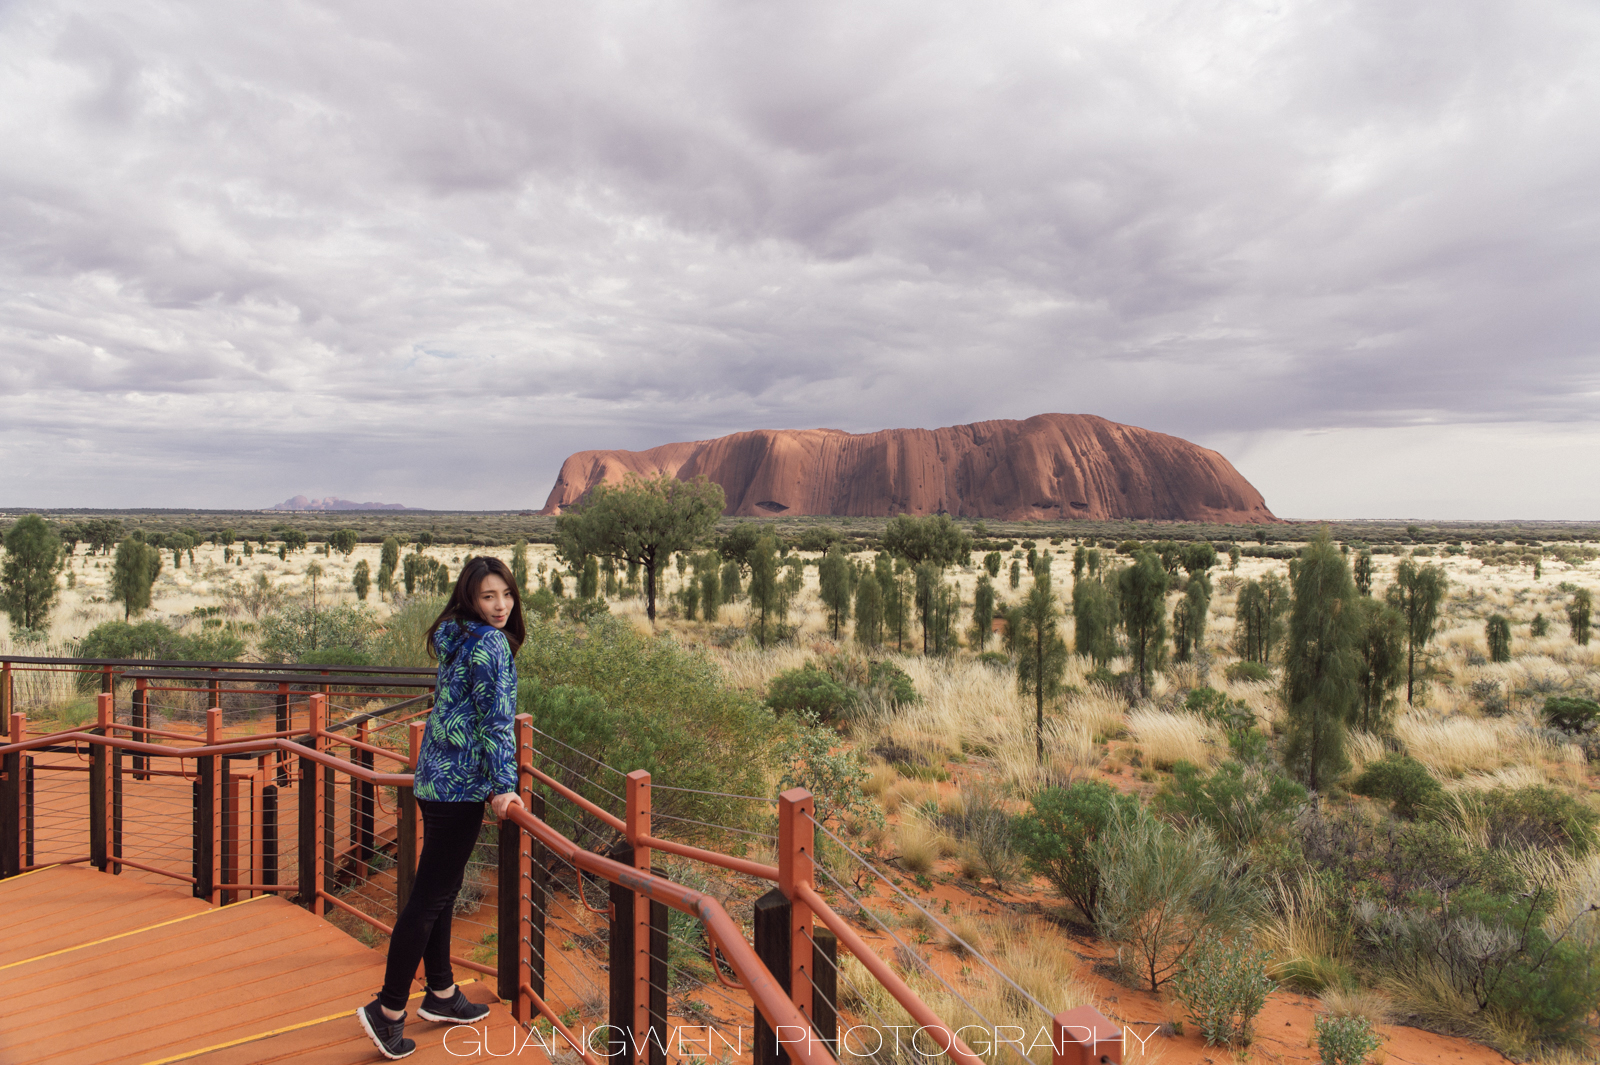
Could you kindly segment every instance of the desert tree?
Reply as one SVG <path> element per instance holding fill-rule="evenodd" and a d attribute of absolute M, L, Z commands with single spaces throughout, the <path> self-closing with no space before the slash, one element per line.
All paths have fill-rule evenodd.
<path fill-rule="evenodd" d="M 370 566 L 367 560 L 363 559 L 356 564 L 352 577 L 352 586 L 359 600 L 366 601 L 371 583 Z"/>
<path fill-rule="evenodd" d="M 1271 660 L 1272 651 L 1281 640 L 1283 629 L 1283 617 L 1288 604 L 1288 593 L 1281 579 L 1275 574 L 1269 574 L 1259 581 L 1248 579 L 1240 589 L 1236 602 L 1236 624 L 1235 649 L 1245 661 L 1266 664 Z"/>
<path fill-rule="evenodd" d="M 1357 554 L 1353 566 L 1353 577 L 1358 593 L 1364 596 L 1370 596 L 1372 591 L 1373 557 L 1370 550 L 1364 549 Z"/>
<path fill-rule="evenodd" d="M 1398 565 L 1395 582 L 1387 589 L 1386 599 L 1401 615 L 1405 623 L 1407 644 L 1406 677 L 1406 697 L 1408 705 L 1414 702 L 1417 660 L 1434 634 L 1439 614 L 1449 583 L 1443 569 L 1436 565 L 1417 566 L 1411 559 L 1404 559 Z"/>
<path fill-rule="evenodd" d="M 914 601 L 922 633 L 924 654 L 946 654 L 954 650 L 956 642 L 955 625 L 960 600 L 957 591 L 943 580 L 942 569 L 930 560 L 914 566 Z"/>
<path fill-rule="evenodd" d="M 1572 598 L 1567 608 L 1567 615 L 1572 639 L 1581 646 L 1587 646 L 1590 640 L 1592 611 L 1592 595 L 1588 589 L 1579 588 L 1572 593 Z"/>
<path fill-rule="evenodd" d="M 975 588 L 971 628 L 972 646 L 981 651 L 986 647 L 992 635 L 993 622 L 995 614 L 995 593 L 989 574 L 984 574 L 979 580 Z"/>
<path fill-rule="evenodd" d="M 1346 722 L 1356 716 L 1359 697 L 1357 681 L 1360 661 L 1361 613 L 1349 567 L 1324 528 L 1302 552 L 1294 578 L 1284 662 L 1283 697 L 1287 712 L 1286 766 L 1314 793 L 1321 790 L 1348 766 L 1344 752 Z"/>
<path fill-rule="evenodd" d="M 392 586 L 394 572 L 400 564 L 401 543 L 397 537 L 391 535 L 385 538 L 381 545 L 378 584 L 380 591 L 387 592 Z"/>
<path fill-rule="evenodd" d="M 309 541 L 307 535 L 304 531 L 296 529 L 283 530 L 282 539 L 284 547 L 289 553 L 297 552 L 305 549 Z"/>
<path fill-rule="evenodd" d="M 834 640 L 839 640 L 842 626 L 848 620 L 850 608 L 850 565 L 843 552 L 836 546 L 830 546 L 819 563 L 819 594 L 827 613 Z"/>
<path fill-rule="evenodd" d="M 1009 585 L 1012 590 L 1016 590 L 1020 587 L 1021 579 L 1021 569 L 1020 560 L 1012 560 L 1009 570 Z"/>
<path fill-rule="evenodd" d="M 570 562 L 586 556 L 598 556 L 617 562 L 633 563 L 643 570 L 647 618 L 655 621 L 658 574 L 674 552 L 684 550 L 711 532 L 726 503 L 722 488 L 701 476 L 685 482 L 666 475 L 648 479 L 630 474 L 621 485 L 597 485 L 577 510 L 557 517 L 556 538 L 560 555 Z"/>
<path fill-rule="evenodd" d="M 708 551 L 696 555 L 691 559 L 694 575 L 693 579 L 700 589 L 700 602 L 703 619 L 709 622 L 717 620 L 719 609 L 724 600 L 719 567 L 719 557 L 716 552 Z"/>
<path fill-rule="evenodd" d="M 882 644 L 884 636 L 884 608 L 882 587 L 874 572 L 869 570 L 857 581 L 854 599 L 855 621 L 855 641 L 865 648 L 877 648 Z"/>
<path fill-rule="evenodd" d="M 584 600 L 592 600 L 598 597 L 600 590 L 598 561 L 592 556 L 586 556 L 580 561 L 574 561 L 570 563 L 576 572 L 577 584 L 577 598 Z"/>
<path fill-rule="evenodd" d="M 700 601 L 700 589 L 698 583 L 692 580 L 685 583 L 677 594 L 682 610 L 684 620 L 692 622 L 696 619 Z"/>
<path fill-rule="evenodd" d="M 1141 691 L 1147 697 L 1154 672 L 1161 666 L 1166 643 L 1165 596 L 1168 585 L 1168 573 L 1159 556 L 1150 550 L 1141 550 L 1135 554 L 1133 563 L 1118 574 L 1118 596 L 1122 622 L 1129 652 L 1140 681 Z"/>
<path fill-rule="evenodd" d="M 1173 641 L 1175 661 L 1186 662 L 1194 655 L 1203 651 L 1208 620 L 1211 591 L 1209 579 L 1204 568 L 1192 569 L 1186 583 L 1184 595 L 1175 606 L 1173 618 Z"/>
<path fill-rule="evenodd" d="M 1195 541 L 1182 545 L 1180 552 L 1180 563 L 1188 575 L 1204 574 L 1217 564 L 1218 557 L 1214 545 L 1208 541 Z"/>
<path fill-rule="evenodd" d="M 555 598 L 560 599 L 565 597 L 565 587 L 561 571 L 556 571 L 551 574 L 548 587 Z"/>
<path fill-rule="evenodd" d="M 1097 666 L 1105 666 L 1117 653 L 1116 630 L 1118 623 L 1117 601 L 1105 582 L 1098 577 L 1088 577 L 1073 584 L 1072 603 L 1074 623 L 1074 644 L 1077 653 L 1091 658 Z"/>
<path fill-rule="evenodd" d="M 359 537 L 354 529 L 346 528 L 341 528 L 329 533 L 327 542 L 330 548 L 337 551 L 342 555 L 347 558 L 353 553 L 359 543 Z"/>
<path fill-rule="evenodd" d="M 919 517 L 902 515 L 891 518 L 886 527 L 882 539 L 883 548 L 891 554 L 905 559 L 914 566 L 926 562 L 932 562 L 941 568 L 958 563 L 966 564 L 970 557 L 972 540 L 968 533 L 944 514 Z"/>
<path fill-rule="evenodd" d="M 1018 657 L 1017 683 L 1020 694 L 1034 696 L 1036 715 L 1035 725 L 1036 757 L 1041 765 L 1044 760 L 1044 708 L 1046 701 L 1059 697 L 1068 657 L 1067 646 L 1057 630 L 1061 612 L 1051 586 L 1050 568 L 1042 565 L 1035 576 L 1031 588 L 1018 607 L 1008 612 L 1009 640 Z"/>
<path fill-rule="evenodd" d="M 1081 544 L 1075 548 L 1073 556 L 1072 573 L 1074 581 L 1080 579 L 1083 575 L 1085 570 L 1087 557 L 1087 549 Z"/>
<path fill-rule="evenodd" d="M 717 541 L 716 548 L 722 559 L 735 563 L 741 571 L 749 568 L 750 560 L 763 533 L 760 525 L 742 521 Z"/>
<path fill-rule="evenodd" d="M 0 605 L 10 616 L 14 628 L 38 631 L 46 629 L 49 613 L 58 593 L 57 576 L 65 564 L 66 556 L 62 542 L 38 514 L 30 514 L 18 519 L 5 534 L 6 559 L 0 569 Z"/>
<path fill-rule="evenodd" d="M 526 539 L 518 539 L 513 546 L 511 562 L 511 569 L 514 581 L 521 595 L 528 595 L 529 566 L 528 561 L 528 544 Z"/>
<path fill-rule="evenodd" d="M 161 552 L 140 540 L 130 536 L 119 543 L 114 559 L 110 582 L 112 599 L 124 603 L 125 621 L 149 608 L 152 597 L 152 586 L 160 571 L 162 563 Z"/>
<path fill-rule="evenodd" d="M 1358 596 L 1359 634 L 1357 674 L 1356 680 L 1358 692 L 1357 714 L 1349 722 L 1369 733 L 1387 730 L 1394 693 L 1404 677 L 1404 620 L 1392 606 L 1368 596 Z"/>
<path fill-rule="evenodd" d="M 1002 567 L 1003 561 L 1001 554 L 997 551 L 991 551 L 984 556 L 984 567 L 992 578 L 998 578 Z"/>
<path fill-rule="evenodd" d="M 1511 661 L 1511 637 L 1509 620 L 1504 615 L 1496 614 L 1487 619 L 1485 633 L 1490 660 L 1498 663 Z"/>
<path fill-rule="evenodd" d="M 1228 548 L 1229 568 L 1230 571 L 1236 571 L 1241 555 L 1240 548 L 1235 544 L 1230 544 Z"/>
<path fill-rule="evenodd" d="M 763 649 L 768 645 L 772 635 L 772 627 L 775 623 L 780 627 L 787 608 L 787 597 L 778 573 L 777 542 L 772 534 L 761 536 L 749 557 L 750 573 L 748 592 L 751 605 L 757 612 L 756 628 L 758 642 Z"/>

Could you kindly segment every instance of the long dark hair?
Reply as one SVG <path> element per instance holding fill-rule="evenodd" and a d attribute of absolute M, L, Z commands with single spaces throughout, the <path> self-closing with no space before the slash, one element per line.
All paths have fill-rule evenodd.
<path fill-rule="evenodd" d="M 451 595 L 442 612 L 429 628 L 426 643 L 430 654 L 437 659 L 438 653 L 435 637 L 439 628 L 449 620 L 463 626 L 470 620 L 488 624 L 478 611 L 476 602 L 480 587 L 485 578 L 491 574 L 501 577 L 510 588 L 513 605 L 503 631 L 510 645 L 511 653 L 515 656 L 526 638 L 526 629 L 521 608 L 519 591 L 510 569 L 499 559 L 488 556 L 469 557 L 463 565 Z"/>

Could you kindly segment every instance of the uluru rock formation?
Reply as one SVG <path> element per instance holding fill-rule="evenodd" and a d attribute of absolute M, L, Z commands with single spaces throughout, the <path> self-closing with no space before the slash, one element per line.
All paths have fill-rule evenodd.
<path fill-rule="evenodd" d="M 1126 519 L 1253 523 L 1276 521 L 1260 494 L 1222 455 L 1179 438 L 1086 415 L 1044 414 L 1020 421 L 994 420 L 937 429 L 896 429 L 858 435 L 831 429 L 750 431 L 704 441 L 667 444 L 644 451 L 600 450 L 574 453 L 564 463 L 541 514 L 559 514 L 599 484 L 620 482 L 630 472 L 652 477 L 664 473 L 685 481 L 701 474 L 723 487 L 730 516 L 820 515 L 859 516 L 948 513 L 957 517 L 1000 519 Z"/>

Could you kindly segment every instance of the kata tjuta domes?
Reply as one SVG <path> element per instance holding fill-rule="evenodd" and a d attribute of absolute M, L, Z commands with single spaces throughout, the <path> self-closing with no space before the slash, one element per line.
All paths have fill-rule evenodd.
<path fill-rule="evenodd" d="M 644 451 L 602 450 L 577 452 L 566 459 L 542 513 L 559 514 L 598 484 L 621 482 L 629 471 L 652 477 L 663 473 L 686 480 L 700 474 L 723 487 L 731 516 L 823 515 L 864 516 L 948 513 L 957 517 L 1000 519 L 1126 519 L 1253 523 L 1277 521 L 1260 494 L 1221 454 L 1172 436 L 1085 415 L 1045 414 L 1022 420 L 994 420 L 937 429 L 894 429 L 859 435 L 831 429 L 749 431 L 704 441 L 666 444 Z"/>

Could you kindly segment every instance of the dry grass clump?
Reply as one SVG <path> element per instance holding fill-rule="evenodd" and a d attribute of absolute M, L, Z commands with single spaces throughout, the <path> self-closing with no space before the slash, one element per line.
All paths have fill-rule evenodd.
<path fill-rule="evenodd" d="M 900 779 L 885 789 L 881 794 L 880 800 L 887 813 L 893 814 L 899 812 L 903 806 L 918 808 L 930 807 L 937 811 L 939 802 L 939 790 L 937 785 L 931 782 L 908 779 Z"/>
<path fill-rule="evenodd" d="M 1270 892 L 1272 915 L 1259 928 L 1260 942 L 1273 956 L 1272 976 L 1280 981 L 1309 990 L 1320 990 L 1341 984 L 1344 971 L 1343 958 L 1349 945 L 1327 918 L 1331 902 L 1320 882 L 1309 876 L 1294 881 L 1276 880 Z"/>
<path fill-rule="evenodd" d="M 1387 751 L 1380 737 L 1364 731 L 1352 729 L 1346 738 L 1346 752 L 1352 764 L 1352 772 L 1359 774 L 1367 763 L 1381 759 Z"/>
<path fill-rule="evenodd" d="M 1122 700 L 1096 685 L 1085 692 L 1073 696 L 1067 700 L 1064 709 L 1066 718 L 1089 732 L 1092 736 L 1107 739 L 1121 738 L 1126 732 L 1124 717 L 1125 706 Z"/>
<path fill-rule="evenodd" d="M 1415 713 L 1402 715 L 1395 725 L 1395 733 L 1404 745 L 1408 754 L 1424 764 L 1438 777 L 1457 778 L 1473 772 L 1491 772 L 1507 765 L 1531 761 L 1528 738 L 1511 722 L 1458 717 L 1445 720 L 1425 720 Z"/>
<path fill-rule="evenodd" d="M 1362 1017 L 1375 1027 L 1392 1023 L 1392 1005 L 1387 996 L 1377 991 L 1361 988 L 1329 987 L 1319 995 L 1325 1013 L 1335 1018 L 1350 1017 Z"/>
<path fill-rule="evenodd" d="M 757 648 L 736 648 L 725 651 L 720 656 L 724 675 L 733 686 L 742 690 L 755 692 L 764 691 L 773 677 L 782 672 L 800 667 L 812 655 L 805 647 L 785 645 L 764 650 Z M 719 620 L 718 624 L 732 624 L 733 622 Z"/>
<path fill-rule="evenodd" d="M 1177 761 L 1186 760 L 1198 766 L 1208 766 L 1225 747 L 1220 731 L 1199 715 L 1184 712 L 1172 713 L 1143 709 L 1130 712 L 1127 718 L 1129 732 L 1156 769 L 1170 769 Z"/>

